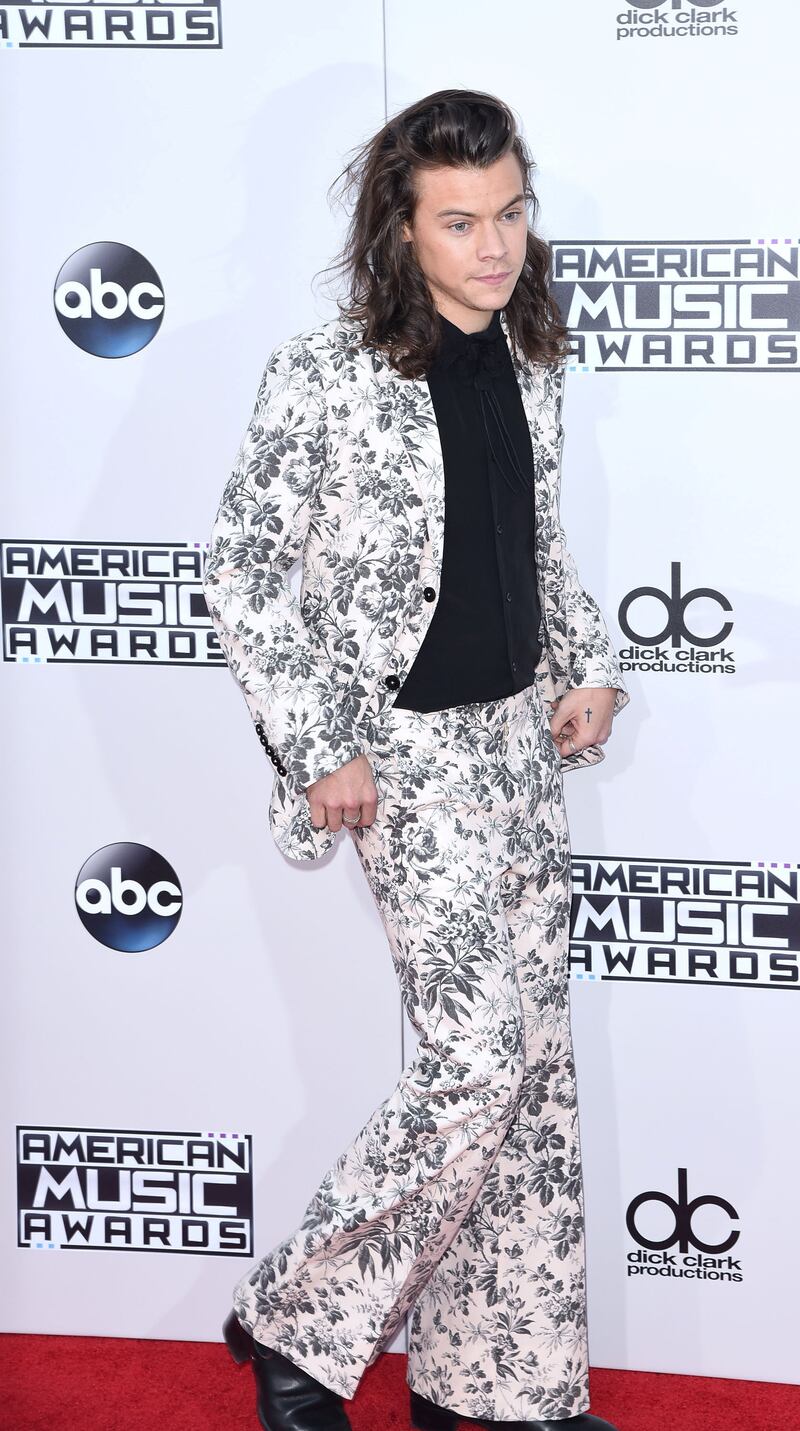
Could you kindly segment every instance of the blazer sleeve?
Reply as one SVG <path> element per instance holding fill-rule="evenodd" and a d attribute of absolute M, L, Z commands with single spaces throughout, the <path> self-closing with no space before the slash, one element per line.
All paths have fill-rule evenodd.
<path fill-rule="evenodd" d="M 617 654 L 598 604 L 581 583 L 576 563 L 567 546 L 566 538 L 559 511 L 556 534 L 561 539 L 570 659 L 568 683 L 571 688 L 579 685 L 614 687 L 616 692 L 613 714 L 615 715 L 629 703 L 630 697 L 622 675 Z M 564 435 L 562 416 L 565 369 L 563 365 L 555 371 L 555 418 L 557 434 L 558 469 L 560 474 Z"/>
<path fill-rule="evenodd" d="M 302 334 L 277 346 L 266 362 L 251 417 L 224 490 L 213 526 L 203 577 L 204 597 L 227 664 L 243 693 L 260 740 L 293 797 L 312 783 L 367 749 L 348 716 L 346 698 L 334 664 L 305 626 L 299 602 L 288 581 L 288 572 L 302 552 L 327 458 L 327 421 L 322 378 Z"/>

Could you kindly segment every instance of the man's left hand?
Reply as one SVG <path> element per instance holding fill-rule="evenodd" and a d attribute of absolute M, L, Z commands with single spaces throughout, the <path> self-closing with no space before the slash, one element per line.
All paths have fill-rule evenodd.
<path fill-rule="evenodd" d="M 580 686 L 569 689 L 554 705 L 553 713 L 549 718 L 551 732 L 562 758 L 576 753 L 589 745 L 606 743 L 611 732 L 613 721 L 613 711 L 617 688 Z"/>

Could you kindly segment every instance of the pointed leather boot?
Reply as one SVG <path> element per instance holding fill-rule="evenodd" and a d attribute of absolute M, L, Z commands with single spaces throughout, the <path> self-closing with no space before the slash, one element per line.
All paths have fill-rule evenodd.
<path fill-rule="evenodd" d="M 258 1389 L 257 1404 L 258 1419 L 265 1431 L 352 1431 L 351 1424 L 345 1412 L 342 1398 L 288 1358 L 254 1339 L 231 1310 L 223 1326 L 223 1337 L 237 1365 L 251 1360 Z"/>
<path fill-rule="evenodd" d="M 612 1424 L 587 1412 L 559 1420 L 503 1421 L 471 1417 L 445 1407 L 438 1406 L 412 1389 L 410 1393 L 410 1409 L 412 1426 L 421 1431 L 456 1431 L 459 1423 L 484 1428 L 488 1431 L 618 1431 Z"/>

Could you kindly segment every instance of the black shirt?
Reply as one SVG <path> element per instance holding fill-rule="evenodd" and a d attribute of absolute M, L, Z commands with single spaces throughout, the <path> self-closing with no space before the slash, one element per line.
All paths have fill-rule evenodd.
<path fill-rule="evenodd" d="M 529 428 L 511 357 L 500 322 L 500 310 L 495 310 L 487 329 L 467 334 L 440 313 L 441 344 L 434 362 L 426 375 L 442 444 L 445 486 L 445 528 L 440 593 L 423 642 L 393 702 L 398 707 L 427 711 L 515 694 L 531 684 L 541 654 L 540 619 L 534 552 L 534 460 Z"/>

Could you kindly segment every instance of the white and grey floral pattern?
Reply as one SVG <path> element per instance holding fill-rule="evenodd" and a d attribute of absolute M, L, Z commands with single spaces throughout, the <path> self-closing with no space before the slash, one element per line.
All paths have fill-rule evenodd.
<path fill-rule="evenodd" d="M 206 600 L 221 647 L 275 771 L 268 818 L 275 843 L 289 857 L 314 860 L 331 848 L 336 832 L 312 826 L 305 787 L 365 750 L 369 721 L 388 707 L 421 644 L 437 603 L 423 598 L 425 586 L 439 590 L 444 538 L 444 480 L 441 444 L 427 382 L 402 378 L 379 351 L 359 348 L 356 324 L 336 317 L 277 345 L 266 363 L 252 414 L 213 525 L 203 582 Z M 615 714 L 630 700 L 599 606 L 581 585 L 559 518 L 564 369 L 513 360 L 532 436 L 537 471 L 531 519 L 546 643 L 535 678 L 543 699 L 553 699 L 575 685 L 616 686 Z M 602 747 L 593 745 L 561 760 L 564 771 L 604 759 Z M 299 598 L 290 587 L 288 573 L 303 558 Z"/>
<path fill-rule="evenodd" d="M 511 697 L 426 713 L 387 706 L 367 724 L 367 750 L 380 794 L 376 819 L 350 832 L 385 929 L 406 1011 L 418 1034 L 418 1048 L 394 1089 L 323 1177 L 298 1227 L 241 1277 L 232 1293 L 237 1316 L 259 1341 L 276 1348 L 339 1394 L 351 1398 L 366 1367 L 375 1361 L 410 1311 L 409 1384 L 432 1401 L 468 1415 L 506 1421 L 574 1416 L 589 1406 L 583 1204 L 580 1145 L 568 999 L 571 858 L 560 758 L 535 684 Z"/>

